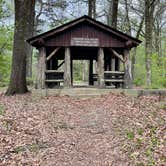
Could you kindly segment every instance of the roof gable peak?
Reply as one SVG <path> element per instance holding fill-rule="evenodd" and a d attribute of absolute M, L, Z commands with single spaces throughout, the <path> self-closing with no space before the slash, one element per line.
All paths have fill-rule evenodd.
<path fill-rule="evenodd" d="M 74 26 L 82 22 L 86 21 L 95 26 L 105 31 L 107 31 L 123 39 L 131 41 L 137 45 L 140 43 L 141 43 L 141 41 L 120 31 L 109 26 L 90 17 L 86 15 L 83 15 L 83 16 L 76 19 L 68 22 L 51 30 L 48 31 L 33 37 L 29 39 L 27 39 L 27 43 L 28 42 L 33 45 L 33 43 L 37 41 L 38 40 L 44 39 L 51 36 L 61 32 Z"/>

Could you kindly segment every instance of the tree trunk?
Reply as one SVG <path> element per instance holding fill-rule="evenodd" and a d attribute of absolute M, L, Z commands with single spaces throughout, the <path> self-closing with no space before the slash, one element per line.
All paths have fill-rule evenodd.
<path fill-rule="evenodd" d="M 29 46 L 29 49 L 27 49 L 26 58 L 26 77 L 32 77 L 32 56 L 33 50 L 32 46 Z"/>
<path fill-rule="evenodd" d="M 10 82 L 8 89 L 6 93 L 7 95 L 11 95 L 19 93 L 25 93 L 28 91 L 26 83 L 26 55 L 28 47 L 28 45 L 25 41 L 27 37 L 29 30 L 29 28 L 28 27 L 33 25 L 34 20 L 33 19 L 29 20 L 29 14 L 32 12 L 34 12 L 35 4 L 35 0 L 30 0 L 32 1 L 26 0 L 15 0 L 15 22 L 14 41 L 13 50 L 12 65 L 12 69 L 11 73 Z"/>
<path fill-rule="evenodd" d="M 132 60 L 131 66 L 132 64 L 131 68 L 133 81 L 135 78 L 135 65 L 136 61 L 137 47 L 134 47 L 134 49 L 132 53 L 132 57 L 131 62 Z M 140 24 L 139 25 L 136 36 L 136 37 L 138 40 L 140 35 L 144 22 L 144 17 L 145 17 L 144 13 L 143 13 Z"/>
<path fill-rule="evenodd" d="M 29 38 L 33 36 L 34 31 L 34 27 L 35 13 L 34 7 L 35 5 L 35 0 L 32 1 L 32 2 L 27 5 L 30 5 L 26 7 L 31 9 L 32 10 L 28 10 L 27 13 L 28 14 L 27 21 L 27 29 L 26 33 L 25 38 Z M 27 44 L 26 51 L 26 76 L 28 77 L 32 77 L 32 57 L 33 49 L 31 45 Z"/>
<path fill-rule="evenodd" d="M 113 28 L 117 28 L 117 22 L 118 12 L 118 8 L 119 0 L 114 0 L 110 2 L 109 12 L 108 19 L 108 25 L 112 26 Z"/>
<path fill-rule="evenodd" d="M 153 24 L 153 16 L 155 4 L 155 0 L 145 0 L 145 44 L 146 64 L 147 80 L 147 86 L 151 86 L 151 63 L 152 47 L 152 32 L 153 28 L 152 30 Z"/>
<path fill-rule="evenodd" d="M 88 16 L 94 18 L 95 20 L 96 16 L 96 0 L 88 0 Z"/>
<path fill-rule="evenodd" d="M 126 16 L 126 33 L 130 35 L 131 35 L 131 27 L 129 15 L 128 2 L 128 0 L 125 0 L 125 4 Z"/>
<path fill-rule="evenodd" d="M 96 0 L 88 0 L 88 16 L 90 16 L 92 18 L 96 19 Z M 85 71 L 86 67 L 84 60 L 83 63 L 82 76 L 82 80 L 85 81 L 85 73 L 86 69 Z M 92 64 L 91 63 L 91 59 L 88 63 L 89 69 L 91 69 L 91 65 L 94 65 Z M 92 81 L 89 77 L 89 85 L 92 85 L 93 83 L 93 79 Z M 94 67 L 96 67 L 96 66 L 95 64 Z M 96 62 L 97 61 L 93 62 L 96 63 Z M 94 69 L 97 70 L 96 68 Z"/>

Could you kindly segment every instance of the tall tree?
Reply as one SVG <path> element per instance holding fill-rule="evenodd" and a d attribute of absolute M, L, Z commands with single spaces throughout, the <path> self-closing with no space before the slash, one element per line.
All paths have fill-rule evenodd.
<path fill-rule="evenodd" d="M 137 48 L 136 46 L 133 50 L 132 58 L 131 59 L 132 63 L 130 64 L 132 65 L 131 67 L 132 73 L 132 77 L 134 81 L 135 77 L 135 68 L 136 60 Z M 141 20 L 139 24 L 138 29 L 136 33 L 136 38 L 139 39 L 141 33 L 142 27 L 143 29 L 144 19 L 144 13 L 141 18 Z"/>
<path fill-rule="evenodd" d="M 113 28 L 117 28 L 117 24 L 118 12 L 118 8 L 119 0 L 112 0 L 110 3 L 109 7 L 108 20 L 108 24 L 112 26 Z"/>
<path fill-rule="evenodd" d="M 126 33 L 130 35 L 131 35 L 131 25 L 129 15 L 129 9 L 128 0 L 125 0 L 125 4 L 126 16 L 126 22 L 125 20 L 126 24 Z"/>
<path fill-rule="evenodd" d="M 155 5 L 156 0 L 145 0 L 145 47 L 146 63 L 146 67 L 147 77 L 147 81 L 146 79 L 147 86 L 151 86 L 151 60 L 152 50 L 152 46 L 153 34 L 152 36 L 153 28 L 153 17 Z"/>
<path fill-rule="evenodd" d="M 26 76 L 28 77 L 32 77 L 32 53 L 33 51 L 32 46 L 28 45 L 27 44 L 26 55 Z M 30 14 L 29 12 L 29 15 L 27 19 L 27 21 L 29 24 L 27 27 L 27 32 L 26 37 L 28 38 L 29 36 L 29 38 L 33 36 L 35 30 L 34 27 L 34 22 L 35 12 L 33 8 L 33 10 Z M 34 3 L 34 4 L 31 5 L 34 5 L 35 3 L 35 1 L 35 0 L 34 1 L 34 2 L 31 3 Z M 31 21 L 32 19 L 33 21 L 33 22 Z"/>
<path fill-rule="evenodd" d="M 24 41 L 29 37 L 29 33 L 31 33 L 31 28 L 33 27 L 34 21 L 35 0 L 30 0 L 32 1 L 26 0 L 15 0 L 15 22 L 14 41 L 13 50 L 12 65 L 12 69 L 11 73 L 10 82 L 8 89 L 6 93 L 7 95 L 11 95 L 19 93 L 25 93 L 28 91 L 26 83 L 26 57 L 27 49 L 29 48 L 27 43 Z"/>
<path fill-rule="evenodd" d="M 154 51 L 159 55 L 157 56 L 162 56 L 162 46 L 161 42 L 162 40 L 161 41 L 162 34 L 161 36 L 162 30 L 166 24 L 166 20 L 164 19 L 166 16 L 166 2 L 165 2 L 162 0 L 158 0 L 156 6 L 156 8 L 154 14 L 153 28 L 154 32 Z"/>
<path fill-rule="evenodd" d="M 96 0 L 88 0 L 88 16 L 92 17 L 92 18 L 96 19 Z"/>

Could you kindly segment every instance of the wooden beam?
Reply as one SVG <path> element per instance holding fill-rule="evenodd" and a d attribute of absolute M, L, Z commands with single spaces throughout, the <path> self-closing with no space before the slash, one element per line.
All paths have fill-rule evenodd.
<path fill-rule="evenodd" d="M 99 48 L 98 53 L 98 84 L 100 88 L 104 87 L 105 86 L 104 75 L 104 52 L 103 48 Z"/>
<path fill-rule="evenodd" d="M 120 59 L 116 57 L 115 60 L 115 71 L 119 71 L 120 69 Z"/>
<path fill-rule="evenodd" d="M 57 70 L 58 68 L 57 69 L 58 65 L 58 59 L 54 58 L 53 58 L 49 61 L 52 61 L 52 70 Z"/>
<path fill-rule="evenodd" d="M 60 82 L 64 82 L 64 80 L 62 79 L 56 79 L 52 80 L 48 79 L 50 80 L 45 80 L 45 82 L 54 83 L 52 82 L 56 83 Z"/>
<path fill-rule="evenodd" d="M 112 56 L 111 61 L 111 71 L 115 71 L 115 57 Z"/>
<path fill-rule="evenodd" d="M 111 48 L 110 47 L 110 51 L 114 54 L 113 55 L 117 57 L 124 63 L 125 63 L 125 60 L 124 60 L 122 55 L 118 54 L 116 51 Z"/>
<path fill-rule="evenodd" d="M 62 61 L 58 66 L 57 69 L 61 67 L 64 63 L 66 61 Z"/>
<path fill-rule="evenodd" d="M 45 73 L 65 73 L 63 71 L 55 70 L 46 70 Z"/>
<path fill-rule="evenodd" d="M 126 60 L 124 64 L 124 73 L 125 71 L 124 78 L 124 88 L 132 88 L 132 80 L 131 67 L 131 63 L 130 58 L 129 49 L 125 49 L 124 52 L 124 57 Z"/>
<path fill-rule="evenodd" d="M 105 79 L 105 82 L 109 82 L 116 83 L 122 82 L 123 84 L 124 80 L 125 79 Z"/>
<path fill-rule="evenodd" d="M 60 48 L 61 47 L 57 47 L 46 59 L 47 61 L 51 59 L 53 55 L 54 56 L 56 53 Z"/>
<path fill-rule="evenodd" d="M 71 60 L 70 49 L 71 48 L 67 47 L 65 49 L 65 60 L 64 75 L 64 87 L 68 88 L 71 87 Z"/>
<path fill-rule="evenodd" d="M 90 59 L 89 62 L 89 85 L 93 85 L 93 59 Z"/>
<path fill-rule="evenodd" d="M 71 85 L 73 85 L 73 61 L 71 56 L 71 61 L 70 65 L 71 71 Z"/>
<path fill-rule="evenodd" d="M 36 83 L 36 87 L 37 89 L 41 89 L 45 88 L 45 75 L 46 65 L 45 61 L 46 55 L 46 51 L 45 47 L 41 47 L 40 49 L 39 47 L 39 54 L 38 59 L 37 72 Z"/>
<path fill-rule="evenodd" d="M 120 74 L 118 75 L 122 74 L 123 76 L 124 72 L 122 71 L 104 71 L 104 73 L 113 74 Z"/>

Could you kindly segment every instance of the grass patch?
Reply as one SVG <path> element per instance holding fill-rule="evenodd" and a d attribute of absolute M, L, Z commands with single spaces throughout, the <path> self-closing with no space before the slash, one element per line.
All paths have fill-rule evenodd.
<path fill-rule="evenodd" d="M 58 122 L 58 123 L 55 127 L 54 126 L 55 130 L 62 129 L 68 130 L 69 129 L 75 129 L 71 126 L 69 126 L 64 122 Z"/>
<path fill-rule="evenodd" d="M 139 162 L 141 163 L 137 163 L 136 166 L 145 166 L 143 162 Z"/>
<path fill-rule="evenodd" d="M 164 104 L 159 107 L 159 108 L 165 110 L 166 110 L 166 104 Z"/>
<path fill-rule="evenodd" d="M 0 105 L 0 116 L 3 116 L 5 114 L 5 110 L 3 105 Z"/>
<path fill-rule="evenodd" d="M 142 139 L 138 138 L 137 138 L 136 141 L 136 148 L 139 149 L 142 147 L 142 142 L 143 144 Z"/>
<path fill-rule="evenodd" d="M 26 151 L 26 147 L 24 146 L 18 146 L 20 147 L 16 147 L 13 152 L 17 154 L 22 152 Z"/>
<path fill-rule="evenodd" d="M 137 130 L 137 132 L 139 135 L 143 135 L 144 130 L 141 128 Z"/>
<path fill-rule="evenodd" d="M 131 140 L 135 139 L 134 138 L 134 132 L 128 131 L 127 134 L 127 138 Z"/>
<path fill-rule="evenodd" d="M 19 146 L 14 149 L 13 152 L 14 153 L 18 154 L 22 152 L 26 152 L 24 151 L 29 150 L 31 152 L 36 152 L 40 150 L 41 149 L 42 149 L 49 147 L 45 144 L 43 143 L 38 144 L 34 143 L 30 144 L 28 144 L 23 146 Z"/>

